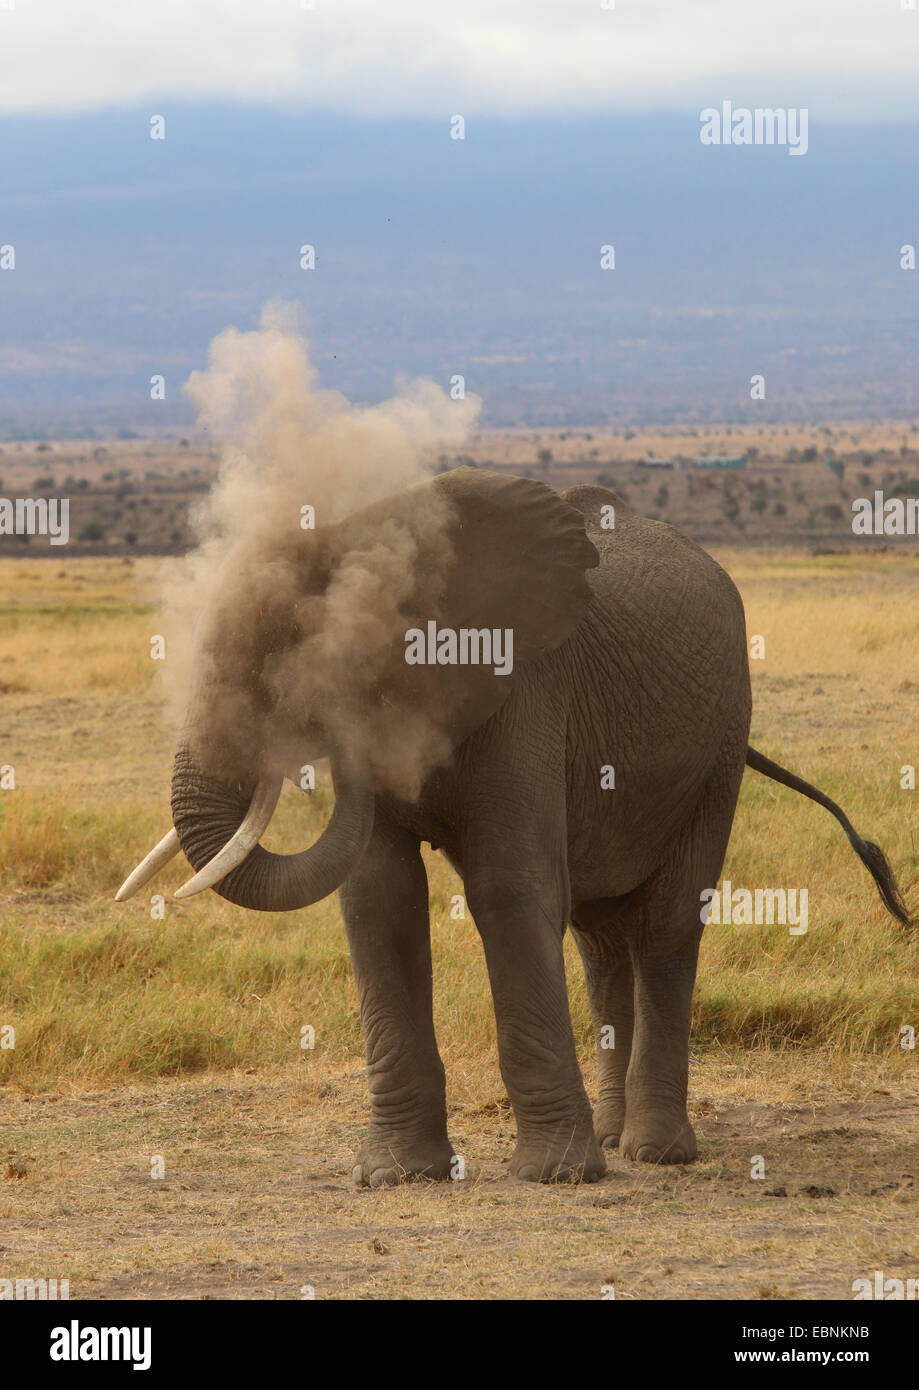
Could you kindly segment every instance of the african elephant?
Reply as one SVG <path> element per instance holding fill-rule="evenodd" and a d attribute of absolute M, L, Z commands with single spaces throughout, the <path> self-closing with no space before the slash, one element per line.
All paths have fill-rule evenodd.
<path fill-rule="evenodd" d="M 232 611 L 214 619 L 210 667 L 197 683 L 173 770 L 172 830 L 125 884 L 118 897 L 129 896 L 181 847 L 197 873 L 180 895 L 210 887 L 230 902 L 261 911 L 298 910 L 338 889 L 362 1010 L 371 1100 L 370 1132 L 355 1159 L 355 1180 L 373 1186 L 415 1177 L 449 1178 L 453 1152 L 446 1126 L 445 1075 L 434 1034 L 427 879 L 419 847 L 424 840 L 445 853 L 460 877 L 484 947 L 496 1014 L 500 1068 L 518 1123 L 511 1173 L 524 1180 L 597 1179 L 605 1172 L 604 1148 L 638 1161 L 686 1163 L 698 1152 L 687 1114 L 688 1039 L 704 891 L 719 879 L 745 764 L 819 801 L 839 819 L 893 914 L 908 918 L 883 852 L 858 836 L 833 801 L 748 747 L 751 698 L 743 606 L 731 579 L 708 554 L 673 528 L 637 515 L 611 490 L 579 485 L 560 495 L 531 479 L 460 467 L 395 494 L 300 540 L 281 581 L 261 593 L 255 618 Z M 328 655 L 338 675 L 324 678 L 323 645 L 301 640 L 316 618 L 316 598 L 331 592 L 353 556 L 388 555 L 408 538 L 411 567 L 397 587 L 395 640 L 376 652 L 364 685 L 360 618 Z M 295 856 L 270 855 L 258 843 L 277 801 L 283 769 L 330 756 L 336 799 L 334 814 L 316 844 Z M 583 959 L 594 1028 L 616 1046 L 599 1048 L 599 1097 L 592 1113 L 576 1059 L 563 964 L 563 936 L 569 925 Z M 448 633 L 512 633 L 513 666 L 452 657 Z M 430 747 L 415 787 L 390 766 L 401 730 L 420 727 Z M 427 633 L 447 657 L 408 662 L 408 634 Z M 385 583 L 365 590 L 385 599 Z"/>

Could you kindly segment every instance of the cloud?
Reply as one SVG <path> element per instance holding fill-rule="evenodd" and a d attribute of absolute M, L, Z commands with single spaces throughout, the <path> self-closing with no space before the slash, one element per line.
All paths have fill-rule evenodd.
<path fill-rule="evenodd" d="M 369 117 L 401 115 L 433 116 L 699 108 L 729 98 L 742 105 L 808 106 L 815 118 L 851 121 L 912 119 L 918 116 L 919 10 L 903 10 L 897 0 L 619 0 L 608 10 L 597 0 L 299 0 L 159 0 L 151 6 L 115 0 L 12 0 L 12 10 L 0 3 L 0 113 L 75 112 L 146 102 L 155 112 L 172 100 L 226 101 L 329 109 Z"/>

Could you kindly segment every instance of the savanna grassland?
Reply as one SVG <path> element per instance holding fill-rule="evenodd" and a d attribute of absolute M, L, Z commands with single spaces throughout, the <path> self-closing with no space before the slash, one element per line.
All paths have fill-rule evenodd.
<path fill-rule="evenodd" d="M 640 513 L 670 522 L 708 546 L 750 545 L 832 547 L 852 545 L 851 501 L 883 489 L 887 495 L 919 495 L 919 421 L 853 421 L 822 425 L 751 425 L 650 428 L 535 430 L 525 428 L 483 431 L 465 448 L 430 459 L 433 466 L 448 467 L 463 463 L 540 478 L 559 491 L 577 482 L 597 482 L 615 488 Z M 70 505 L 69 555 L 134 557 L 182 553 L 194 540 L 192 513 L 218 474 L 219 452 L 210 440 L 190 438 L 133 437 L 115 440 L 21 440 L 0 442 L 0 496 L 68 497 Z M 643 460 L 743 454 L 748 462 L 743 470 L 645 468 Z M 0 534 L 0 558 L 39 552 L 45 543 Z"/>
<path fill-rule="evenodd" d="M 689 1105 L 703 1157 L 685 1169 L 652 1169 L 610 1156 L 606 1180 L 583 1188 L 527 1186 L 504 1175 L 515 1128 L 497 1067 L 494 1021 L 475 924 L 449 912 L 458 885 L 442 857 L 429 852 L 437 1030 L 447 1071 L 452 1142 L 468 1163 L 465 1182 L 370 1192 L 352 1188 L 350 1155 L 364 1127 L 366 1098 L 357 1003 L 336 899 L 284 916 L 245 914 L 210 893 L 178 904 L 169 895 L 189 872 L 178 860 L 138 898 L 118 906 L 112 896 L 127 872 L 167 828 L 172 740 L 148 640 L 155 631 L 159 559 L 80 558 L 0 559 L 0 764 L 14 769 L 15 789 L 0 790 L 0 1027 L 15 1028 L 15 1047 L 0 1047 L 0 1276 L 70 1276 L 72 1297 L 298 1297 L 306 1284 L 320 1297 L 595 1298 L 611 1282 L 618 1298 L 850 1298 L 852 1280 L 876 1269 L 905 1278 L 919 1276 L 919 1052 L 900 1048 L 902 1026 L 919 1026 L 919 938 L 892 922 L 834 820 L 814 804 L 748 771 L 724 875 L 736 884 L 809 888 L 809 932 L 798 938 L 782 926 L 708 928 L 695 1000 Z M 824 788 L 887 852 L 905 886 L 919 878 L 919 792 L 901 788 L 901 767 L 919 762 L 919 563 L 913 548 L 816 556 L 800 551 L 717 550 L 745 597 L 750 634 L 765 638 L 765 659 L 754 661 L 753 744 Z M 300 849 L 330 812 L 325 782 L 310 798 L 288 788 L 266 843 L 274 849 Z M 582 974 L 569 950 L 571 1005 L 589 1092 L 596 1079 Z M 165 893 L 165 917 L 150 915 L 153 890 Z M 752 1156 L 764 1157 L 765 1180 L 750 1180 Z M 315 1048 L 300 1047 L 305 1025 L 315 1028 Z M 150 1177 L 157 1154 L 166 1174 Z"/>

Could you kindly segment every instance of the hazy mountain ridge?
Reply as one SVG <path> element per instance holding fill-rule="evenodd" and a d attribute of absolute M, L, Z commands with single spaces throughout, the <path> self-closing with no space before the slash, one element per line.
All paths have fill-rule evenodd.
<path fill-rule="evenodd" d="M 449 120 L 363 122 L 327 116 L 207 107 L 166 108 L 166 140 L 149 139 L 150 111 L 118 110 L 80 118 L 1 121 L 0 243 L 16 246 L 16 270 L 0 272 L 0 433 L 71 433 L 83 422 L 105 427 L 182 426 L 193 418 L 179 386 L 204 359 L 208 342 L 227 322 L 252 327 L 263 301 L 276 295 L 302 302 L 323 381 L 359 400 L 380 400 L 400 376 L 429 375 L 446 386 L 456 373 L 484 399 L 486 424 L 552 426 L 723 420 L 737 422 L 908 416 L 915 412 L 918 273 L 899 269 L 900 245 L 919 242 L 911 179 L 917 130 L 907 126 L 823 127 L 812 111 L 808 154 L 792 160 L 782 148 L 705 148 L 694 116 L 468 121 L 465 141 L 450 140 Z M 166 401 L 149 400 L 149 378 L 166 376 Z M 766 375 L 766 399 L 750 401 L 749 378 Z M 300 246 L 316 246 L 316 270 L 299 269 Z M 600 247 L 615 245 L 616 270 L 600 270 Z"/>

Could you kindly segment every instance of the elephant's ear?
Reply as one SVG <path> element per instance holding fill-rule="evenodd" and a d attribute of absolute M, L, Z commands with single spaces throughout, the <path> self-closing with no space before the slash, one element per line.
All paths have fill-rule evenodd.
<path fill-rule="evenodd" d="M 548 487 L 537 481 L 462 467 L 397 494 L 346 520 L 340 528 L 352 544 L 367 545 L 371 536 L 386 544 L 386 535 L 413 537 L 414 581 L 398 606 L 404 625 L 375 682 L 375 697 L 395 717 L 424 715 L 454 746 L 494 713 L 507 698 L 523 669 L 565 641 L 579 623 L 592 597 L 584 571 L 599 564 L 598 553 L 585 534 L 585 517 Z M 437 639 L 432 653 L 430 639 L 433 632 L 456 635 L 455 662 L 449 636 Z"/>

